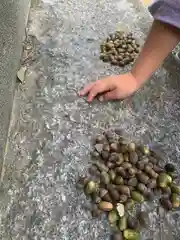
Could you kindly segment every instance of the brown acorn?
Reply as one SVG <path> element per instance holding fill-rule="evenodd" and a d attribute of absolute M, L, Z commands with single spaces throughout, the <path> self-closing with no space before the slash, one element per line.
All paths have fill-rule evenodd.
<path fill-rule="evenodd" d="M 170 200 L 168 199 L 170 198 L 162 197 L 160 200 L 160 202 L 164 209 L 166 209 L 168 211 L 172 210 L 172 204 Z"/>
<path fill-rule="evenodd" d="M 102 200 L 103 200 L 107 202 L 111 202 L 112 203 L 113 202 L 109 194 L 110 193 L 106 193 L 102 198 Z"/>
<path fill-rule="evenodd" d="M 125 153 L 123 157 L 123 158 L 125 162 L 129 162 L 129 154 L 127 153 Z"/>
<path fill-rule="evenodd" d="M 136 167 L 140 170 L 144 170 L 144 167 L 145 165 L 143 161 L 140 161 L 136 163 Z"/>
<path fill-rule="evenodd" d="M 158 175 L 152 168 L 148 163 L 146 166 L 145 164 L 144 170 L 149 176 L 156 179 L 158 176 Z"/>
<path fill-rule="evenodd" d="M 101 154 L 101 155 L 103 159 L 103 160 L 107 160 L 109 157 L 109 153 L 110 152 L 106 151 L 103 150 Z"/>
<path fill-rule="evenodd" d="M 137 176 L 138 180 L 142 183 L 147 184 L 149 180 L 149 178 L 146 174 L 140 173 L 142 174 L 137 174 Z"/>
<path fill-rule="evenodd" d="M 92 208 L 91 213 L 93 218 L 94 217 L 99 217 L 100 216 L 102 212 L 101 211 L 97 206 L 98 205 L 93 205 Z"/>
<path fill-rule="evenodd" d="M 136 152 L 135 151 L 131 151 L 129 155 L 130 161 L 131 163 L 135 165 L 138 161 L 138 156 Z"/>
<path fill-rule="evenodd" d="M 124 183 L 124 181 L 122 177 L 120 176 L 116 176 L 115 180 L 114 181 L 116 185 L 123 185 Z"/>
<path fill-rule="evenodd" d="M 128 198 L 128 196 L 126 195 L 120 195 L 119 197 L 119 201 L 120 203 L 124 203 L 127 202 Z"/>
<path fill-rule="evenodd" d="M 107 184 L 111 183 L 110 182 L 110 177 L 108 173 L 104 171 L 102 172 L 101 173 L 101 177 L 100 178 L 102 183 Z"/>
<path fill-rule="evenodd" d="M 109 239 L 114 240 L 123 240 L 123 236 L 121 232 L 119 231 L 115 233 L 111 236 L 111 238 Z"/>
<path fill-rule="evenodd" d="M 119 175 L 124 178 L 125 176 L 126 178 L 126 172 L 123 167 L 117 167 L 115 170 L 115 172 Z"/>
<path fill-rule="evenodd" d="M 127 222 L 128 228 L 137 230 L 139 227 L 139 222 L 135 217 L 129 216 L 128 215 Z"/>
<path fill-rule="evenodd" d="M 109 176 L 111 181 L 114 181 L 116 177 L 116 174 L 114 170 L 113 172 L 112 168 L 109 172 Z"/>
<path fill-rule="evenodd" d="M 135 175 L 137 172 L 138 171 L 134 168 L 129 168 L 128 171 L 129 176 L 131 177 L 135 176 Z"/>
<path fill-rule="evenodd" d="M 157 183 L 155 179 L 149 179 L 147 186 L 148 188 L 153 189 L 157 187 Z"/>
<path fill-rule="evenodd" d="M 119 193 L 126 195 L 129 197 L 130 195 L 130 190 L 128 186 L 124 185 L 118 185 L 120 186 L 116 186 L 116 190 L 117 189 Z"/>
<path fill-rule="evenodd" d="M 112 162 L 108 161 L 106 164 L 106 166 L 110 169 L 114 169 L 116 166 L 116 164 Z"/>
<path fill-rule="evenodd" d="M 147 188 L 143 183 L 139 183 L 137 186 L 138 191 L 142 193 L 143 195 L 147 192 Z"/>
<path fill-rule="evenodd" d="M 119 156 L 118 153 L 114 152 L 110 154 L 109 161 L 116 162 L 119 160 Z"/>
<path fill-rule="evenodd" d="M 99 177 L 100 176 L 100 172 L 96 166 L 94 165 L 93 165 L 89 168 L 89 172 L 92 176 L 96 176 Z"/>
<path fill-rule="evenodd" d="M 103 135 L 98 135 L 95 140 L 97 144 L 98 143 L 102 143 L 106 142 L 106 137 Z"/>
<path fill-rule="evenodd" d="M 116 189 L 110 188 L 109 187 L 108 191 L 110 195 L 112 200 L 117 201 L 121 198 L 120 197 L 119 193 Z"/>
<path fill-rule="evenodd" d="M 110 144 L 110 150 L 113 152 L 119 152 L 119 144 L 115 142 L 114 142 Z"/>
<path fill-rule="evenodd" d="M 128 180 L 128 184 L 129 186 L 133 186 L 133 187 L 137 186 L 138 182 L 137 178 L 135 177 L 132 178 Z"/>
<path fill-rule="evenodd" d="M 133 165 L 127 162 L 124 162 L 121 164 L 122 168 L 126 169 L 130 169 L 132 166 Z"/>
<path fill-rule="evenodd" d="M 114 208 L 113 207 L 112 203 L 103 201 L 101 201 L 98 205 L 99 209 L 105 211 L 110 211 Z"/>

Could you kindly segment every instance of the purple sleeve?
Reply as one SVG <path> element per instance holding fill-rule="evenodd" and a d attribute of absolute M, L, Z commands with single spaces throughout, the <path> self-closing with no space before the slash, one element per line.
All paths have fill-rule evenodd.
<path fill-rule="evenodd" d="M 161 22 L 167 23 L 176 27 L 180 29 L 180 0 L 156 0 L 149 6 L 149 10 L 151 14 L 154 18 L 156 20 L 163 21 Z"/>

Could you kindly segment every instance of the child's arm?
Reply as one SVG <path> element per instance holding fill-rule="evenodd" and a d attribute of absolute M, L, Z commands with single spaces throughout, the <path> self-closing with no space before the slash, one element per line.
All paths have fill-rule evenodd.
<path fill-rule="evenodd" d="M 88 84 L 80 93 L 80 95 L 88 95 L 88 101 L 92 101 L 98 94 L 103 94 L 99 100 L 123 99 L 129 96 L 135 92 L 153 73 L 159 66 L 172 50 L 176 46 L 180 39 L 180 0 L 158 0 L 150 7 L 150 11 L 155 19 L 153 23 L 152 27 L 141 52 L 130 73 L 114 76 L 107 77 L 101 80 Z"/>
<path fill-rule="evenodd" d="M 178 43 L 180 39 L 180 30 L 168 24 L 163 23 L 158 21 L 154 21 L 152 28 L 150 32 L 142 50 L 136 62 L 133 67 L 131 72 L 136 79 L 138 83 L 139 86 L 150 77 L 168 55 Z"/>

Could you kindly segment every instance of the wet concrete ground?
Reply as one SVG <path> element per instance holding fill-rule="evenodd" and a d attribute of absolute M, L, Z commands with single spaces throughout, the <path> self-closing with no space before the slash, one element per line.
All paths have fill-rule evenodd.
<path fill-rule="evenodd" d="M 83 193 L 76 189 L 75 183 L 78 175 L 86 172 L 90 160 L 89 155 L 92 137 L 105 129 L 120 127 L 133 139 L 141 140 L 146 143 L 159 148 L 163 152 L 165 161 L 173 161 L 179 170 L 180 143 L 179 104 L 178 69 L 173 59 L 168 59 L 165 65 L 156 73 L 148 84 L 130 100 L 123 102 L 100 103 L 96 101 L 89 105 L 84 98 L 79 98 L 77 92 L 86 83 L 107 75 L 128 71 L 99 61 L 99 45 L 109 32 L 113 32 L 122 25 L 131 30 L 142 42 L 151 20 L 145 9 L 142 13 L 140 6 L 126 0 L 117 1 L 91 0 L 66 1 L 62 0 L 43 0 L 40 6 L 31 11 L 24 52 L 21 64 L 27 67 L 25 82 L 17 84 L 11 127 L 9 137 L 9 144 L 6 155 L 4 179 L 0 194 L 1 208 L 1 226 L 0 237 L 4 240 L 60 240 L 109 239 L 109 228 L 106 219 L 92 219 L 87 209 L 87 201 Z M 143 239 L 160 239 L 159 232 L 160 221 L 156 211 L 156 204 L 154 203 L 149 206 L 145 204 L 141 207 L 150 210 L 151 221 L 148 229 L 143 232 Z M 175 239 L 179 239 L 177 229 L 180 229 L 180 217 L 178 211 L 166 215 L 169 231 L 173 231 Z"/>

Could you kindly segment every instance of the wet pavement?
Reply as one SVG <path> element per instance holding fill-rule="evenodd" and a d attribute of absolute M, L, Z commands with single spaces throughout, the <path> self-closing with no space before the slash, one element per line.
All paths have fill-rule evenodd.
<path fill-rule="evenodd" d="M 104 216 L 100 219 L 93 219 L 87 210 L 88 204 L 83 192 L 77 190 L 75 184 L 79 175 L 87 171 L 90 159 L 89 153 L 93 136 L 106 129 L 121 128 L 133 139 L 140 140 L 160 150 L 165 160 L 174 162 L 179 172 L 180 142 L 180 128 L 179 119 L 180 115 L 178 74 L 179 70 L 174 59 L 170 57 L 162 68 L 158 70 L 149 83 L 131 99 L 123 102 L 100 103 L 96 100 L 91 104 L 87 103 L 85 98 L 79 98 L 77 93 L 86 83 L 104 76 L 117 73 L 122 73 L 129 70 L 111 66 L 99 60 L 99 45 L 109 32 L 113 32 L 121 27 L 132 30 L 137 38 L 142 42 L 152 20 L 144 8 L 142 12 L 142 7 L 127 0 L 116 1 L 90 0 L 43 0 L 40 6 L 31 11 L 26 40 L 24 44 L 24 53 L 22 57 L 22 65 L 27 67 L 25 82 L 17 84 L 8 147 L 6 156 L 4 181 L 0 191 L 1 211 L 0 221 L 1 225 L 0 237 L 4 240 L 60 240 L 109 239 L 110 230 Z M 160 220 L 157 214 L 157 205 L 154 203 L 150 205 L 145 204 L 141 207 L 150 211 L 150 223 L 149 228 L 143 231 L 143 240 L 160 239 L 159 232 Z M 179 239 L 178 232 L 180 221 L 179 211 L 162 215 L 168 223 L 168 231 L 172 231 L 175 239 Z"/>

